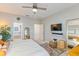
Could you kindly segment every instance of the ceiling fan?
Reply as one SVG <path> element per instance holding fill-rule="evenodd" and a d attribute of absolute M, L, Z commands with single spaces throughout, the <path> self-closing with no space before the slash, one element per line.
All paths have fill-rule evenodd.
<path fill-rule="evenodd" d="M 46 10 L 46 8 L 40 7 L 37 6 L 37 3 L 33 3 L 33 6 L 22 6 L 22 8 L 32 8 L 32 11 L 35 13 L 37 13 L 38 9 L 41 10 Z"/>

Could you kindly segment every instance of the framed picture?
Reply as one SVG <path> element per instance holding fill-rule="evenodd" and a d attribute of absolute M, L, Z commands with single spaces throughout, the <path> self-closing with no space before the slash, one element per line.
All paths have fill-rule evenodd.
<path fill-rule="evenodd" d="M 14 23 L 14 32 L 20 32 L 21 30 L 21 25 L 18 23 Z"/>
<path fill-rule="evenodd" d="M 17 27 L 14 27 L 14 31 L 16 32 L 20 32 L 20 30 L 19 26 L 15 26 Z"/>

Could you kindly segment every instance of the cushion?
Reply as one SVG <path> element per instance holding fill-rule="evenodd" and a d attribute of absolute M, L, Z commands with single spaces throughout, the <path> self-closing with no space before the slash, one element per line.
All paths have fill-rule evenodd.
<path fill-rule="evenodd" d="M 65 47 L 65 41 L 63 40 L 59 40 L 57 43 L 57 48 L 60 49 L 64 49 Z"/>
<path fill-rule="evenodd" d="M 68 56 L 79 56 L 79 45 L 75 47 L 70 50 L 69 49 Z"/>
<path fill-rule="evenodd" d="M 7 53 L 1 50 L 0 51 L 0 56 L 5 56 L 6 54 Z"/>
<path fill-rule="evenodd" d="M 2 44 L 3 46 L 4 42 L 5 41 L 0 40 L 0 44 Z"/>

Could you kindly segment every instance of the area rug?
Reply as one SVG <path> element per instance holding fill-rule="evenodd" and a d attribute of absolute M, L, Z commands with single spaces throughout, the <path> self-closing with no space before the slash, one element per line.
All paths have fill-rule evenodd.
<path fill-rule="evenodd" d="M 66 51 L 66 49 L 60 50 L 62 49 L 52 48 L 50 47 L 48 43 L 43 43 L 45 44 L 40 44 L 40 46 L 42 46 L 50 55 L 51 56 L 59 56 Z"/>

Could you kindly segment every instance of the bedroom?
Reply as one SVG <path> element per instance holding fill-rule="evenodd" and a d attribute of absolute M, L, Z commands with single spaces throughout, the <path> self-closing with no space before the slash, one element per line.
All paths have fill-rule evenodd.
<path fill-rule="evenodd" d="M 0 44 L 1 42 L 0 49 L 1 51 L 0 52 L 2 55 L 11 56 L 50 56 L 48 55 L 55 56 L 67 56 L 68 51 L 67 42 L 68 41 L 67 34 L 67 21 L 72 20 L 70 19 L 75 19 L 79 17 L 79 10 L 78 12 L 79 8 L 79 4 L 77 3 L 48 3 L 19 3 L 0 3 L 0 27 L 4 27 L 4 28 L 7 27 L 7 28 L 10 27 L 10 28 L 9 32 L 5 30 L 8 34 L 6 34 L 10 36 L 5 37 L 5 33 L 2 33 L 0 30 L 1 35 L 0 33 L 0 40 L 1 38 L 4 42 L 1 41 Z M 61 24 L 61 26 L 58 25 L 60 27 L 62 27 L 62 30 L 55 31 L 51 31 L 51 25 L 57 25 L 57 24 Z M 7 41 L 8 40 L 9 42 L 5 42 Z M 4 32 L 3 29 L 2 31 Z M 5 46 L 7 45 L 8 47 Z M 67 47 L 67 51 L 66 49 Z M 38 8 L 39 7 L 41 8 Z M 0 29 L 1 31 L 1 28 Z M 24 49 L 21 49 L 22 48 Z"/>

